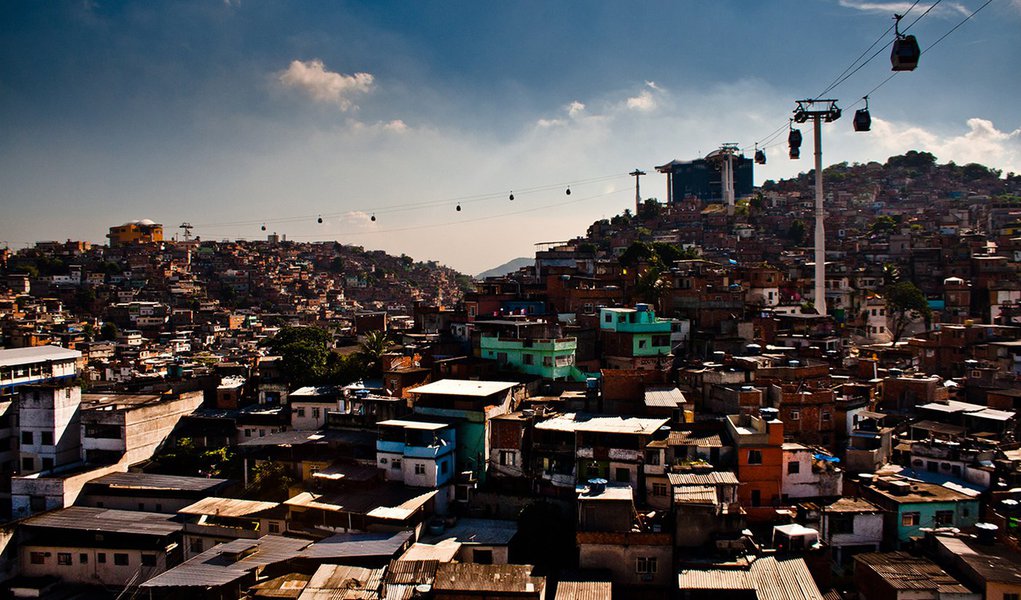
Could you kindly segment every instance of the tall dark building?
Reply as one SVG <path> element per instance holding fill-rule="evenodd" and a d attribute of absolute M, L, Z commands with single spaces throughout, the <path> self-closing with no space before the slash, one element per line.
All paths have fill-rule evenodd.
<path fill-rule="evenodd" d="M 722 180 L 722 172 L 718 163 L 706 158 L 700 158 L 690 161 L 673 161 L 661 166 L 657 166 L 655 170 L 668 175 L 668 197 L 670 203 L 678 203 L 688 196 L 695 196 L 704 201 L 723 201 Z M 737 198 L 751 194 L 754 188 L 753 177 L 754 161 L 742 155 L 738 155 L 733 158 L 734 164 L 734 191 Z"/>

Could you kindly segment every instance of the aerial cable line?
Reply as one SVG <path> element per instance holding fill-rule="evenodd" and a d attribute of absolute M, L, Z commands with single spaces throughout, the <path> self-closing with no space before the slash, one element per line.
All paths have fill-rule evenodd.
<path fill-rule="evenodd" d="M 549 209 L 587 201 L 598 198 L 631 191 L 623 189 L 619 189 L 553 204 L 547 204 L 537 207 L 491 215 L 482 216 L 439 223 L 416 225 L 398 228 L 343 232 L 329 234 L 336 236 L 348 236 L 393 233 L 450 226 L 496 219 L 522 214 L 547 210 Z M 288 236 L 290 239 L 307 239 L 321 237 L 321 234 L 309 234 L 305 235 Z M 216 239 L 229 238 L 229 235 L 207 233 L 206 235 Z"/>
<path fill-rule="evenodd" d="M 934 47 L 991 3 L 994 0 L 987 0 L 987 1 L 945 33 L 939 38 L 920 53 L 923 55 Z M 881 82 L 869 91 L 865 96 L 870 96 L 901 72 L 899 71 L 894 71 Z M 847 108 L 850 109 L 859 104 L 864 100 L 859 100 Z"/>
<path fill-rule="evenodd" d="M 430 207 L 443 206 L 453 203 L 467 203 L 506 198 L 507 191 L 502 190 L 497 192 L 464 196 L 396 205 L 386 207 L 364 208 L 353 208 L 340 212 L 321 212 L 305 215 L 297 215 L 274 218 L 261 218 L 233 221 L 203 223 L 195 226 L 199 228 L 229 226 L 242 226 L 266 224 L 270 223 L 279 224 L 299 222 L 319 218 L 341 217 L 351 212 L 366 212 L 374 214 L 392 213 Z M 622 173 L 536 186 L 521 188 L 516 188 L 517 195 L 561 189 L 602 182 L 625 177 L 627 174 Z"/>

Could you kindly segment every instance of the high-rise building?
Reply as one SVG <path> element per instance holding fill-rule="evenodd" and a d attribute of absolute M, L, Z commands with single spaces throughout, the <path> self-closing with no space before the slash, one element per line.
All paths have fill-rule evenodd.
<path fill-rule="evenodd" d="M 693 196 L 705 201 L 723 202 L 723 177 L 719 162 L 711 160 L 711 156 L 688 161 L 675 160 L 663 165 L 655 167 L 657 171 L 666 174 L 668 183 L 667 192 L 668 201 L 673 204 L 680 203 L 685 197 Z M 739 198 L 752 193 L 754 188 L 754 161 L 742 155 L 738 155 L 733 157 L 734 171 L 734 186 L 735 196 Z"/>

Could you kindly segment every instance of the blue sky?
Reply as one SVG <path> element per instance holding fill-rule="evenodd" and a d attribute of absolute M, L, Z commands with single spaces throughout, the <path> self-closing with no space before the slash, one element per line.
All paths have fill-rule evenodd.
<path fill-rule="evenodd" d="M 625 2 L 277 2 L 234 0 L 123 3 L 6 1 L 0 7 L 0 238 L 14 248 L 42 239 L 102 239 L 109 226 L 141 217 L 163 222 L 171 234 L 185 220 L 204 238 L 261 238 L 261 225 L 297 240 L 337 240 L 445 263 L 472 274 L 533 250 L 533 244 L 581 235 L 591 222 L 633 205 L 633 168 L 644 169 L 643 196 L 664 197 L 665 181 L 654 165 L 701 156 L 727 141 L 750 147 L 784 125 L 796 98 L 816 96 L 891 25 L 893 12 L 906 12 L 912 2 L 821 0 Z M 849 116 L 828 126 L 823 138 L 825 162 L 878 160 L 911 149 L 932 151 L 941 161 L 980 162 L 1009 171 L 1021 171 L 1021 1 L 995 0 L 930 51 L 928 46 L 986 1 L 926 2 L 916 3 L 905 23 L 932 9 L 911 28 L 926 51 L 916 72 L 899 74 L 870 96 L 874 132 L 854 135 Z M 890 74 L 886 51 L 829 93 L 848 108 Z M 769 162 L 755 173 L 758 182 L 811 169 L 810 148 L 799 161 L 789 161 L 783 143 L 767 148 Z"/>

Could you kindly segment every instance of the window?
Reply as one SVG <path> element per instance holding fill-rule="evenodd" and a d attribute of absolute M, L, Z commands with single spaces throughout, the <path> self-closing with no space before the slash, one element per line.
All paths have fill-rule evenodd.
<path fill-rule="evenodd" d="M 191 553 L 199 553 L 203 552 L 203 540 L 200 538 L 192 538 L 190 542 L 189 548 Z"/>
<path fill-rule="evenodd" d="M 423 463 L 415 463 L 414 467 L 414 471 L 416 475 L 421 475 L 425 474 L 426 471 L 425 466 Z"/>
<path fill-rule="evenodd" d="M 611 323 L 613 322 L 612 313 L 606 313 L 604 316 L 604 322 L 607 323 Z"/>
<path fill-rule="evenodd" d="M 97 563 L 101 564 L 105 564 L 107 562 L 106 559 L 106 554 L 101 552 L 102 553 L 97 553 Z"/>
<path fill-rule="evenodd" d="M 1005 592 L 1002 597 L 1003 600 L 1021 600 L 1021 594 L 1017 593 Z"/>
<path fill-rule="evenodd" d="M 114 553 L 114 564 L 120 566 L 125 566 L 129 565 L 129 559 L 128 554 L 124 553 Z"/>
<path fill-rule="evenodd" d="M 443 474 L 447 474 L 449 470 L 449 462 L 441 462 L 440 464 L 439 462 L 440 473 Z"/>
<path fill-rule="evenodd" d="M 320 409 L 316 407 L 312 409 L 312 417 L 318 419 L 320 416 Z"/>
<path fill-rule="evenodd" d="M 757 507 L 761 505 L 761 490 L 756 489 L 751 491 L 751 503 L 753 507 Z"/>
<path fill-rule="evenodd" d="M 950 510 L 943 510 L 939 511 L 936 511 L 934 517 L 933 521 L 935 526 L 949 525 L 953 523 L 954 515 L 954 511 Z"/>
<path fill-rule="evenodd" d="M 669 346 L 670 344 L 670 335 L 657 335 L 652 337 L 652 345 L 660 347 Z"/>
<path fill-rule="evenodd" d="M 141 565 L 148 567 L 153 567 L 157 565 L 156 555 L 154 554 L 143 553 L 141 556 Z"/>
<path fill-rule="evenodd" d="M 248 428 L 247 427 L 244 431 L 244 437 L 249 438 L 251 437 L 252 433 L 252 429 Z"/>
<path fill-rule="evenodd" d="M 501 450 L 499 453 L 499 460 L 501 466 L 516 466 L 517 453 L 513 451 L 505 450 Z"/>
<path fill-rule="evenodd" d="M 827 422 L 831 420 L 831 414 L 828 412 L 822 412 L 821 416 L 822 420 Z"/>
<path fill-rule="evenodd" d="M 653 574 L 657 573 L 658 559 L 655 557 L 638 557 L 636 560 L 636 573 L 641 574 Z"/>
<path fill-rule="evenodd" d="M 298 417 L 304 418 L 305 416 L 305 408 L 303 407 L 298 407 L 297 409 L 297 413 Z"/>
<path fill-rule="evenodd" d="M 498 352 L 497 355 L 497 362 L 501 364 L 506 364 L 508 361 L 508 356 L 506 352 Z"/>
<path fill-rule="evenodd" d="M 42 460 L 42 469 L 44 471 L 53 469 L 54 465 L 54 459 L 49 457 L 43 457 Z"/>
<path fill-rule="evenodd" d="M 623 483 L 629 483 L 631 478 L 630 470 L 626 468 L 621 468 L 617 467 L 615 471 L 615 481 Z"/>
<path fill-rule="evenodd" d="M 916 526 L 920 524 L 920 512 L 906 512 L 902 514 L 902 518 L 901 525 L 905 527 Z"/>
<path fill-rule="evenodd" d="M 400 459 L 393 459 L 391 462 L 391 469 L 394 470 L 399 470 L 402 468 L 401 461 Z"/>
<path fill-rule="evenodd" d="M 41 444 L 43 445 L 52 446 L 54 442 L 53 432 L 49 431 L 43 431 L 40 433 L 41 437 Z"/>
<path fill-rule="evenodd" d="M 34 471 L 34 459 L 31 457 L 23 457 L 22 460 L 22 471 Z"/>
<path fill-rule="evenodd" d="M 790 417 L 792 421 L 796 421 L 800 420 L 800 411 L 798 410 L 792 410 L 790 413 Z"/>
<path fill-rule="evenodd" d="M 652 484 L 652 494 L 655 496 L 666 496 L 668 492 L 667 484 L 657 482 Z"/>
<path fill-rule="evenodd" d="M 553 357 L 551 356 L 544 356 L 543 359 L 543 366 L 548 367 L 552 367 L 553 365 Z"/>
<path fill-rule="evenodd" d="M 86 553 L 80 553 L 79 556 L 79 563 L 82 564 L 88 564 L 89 560 L 89 555 Z"/>
<path fill-rule="evenodd" d="M 647 340 L 638 340 L 638 348 L 641 349 L 645 349 L 647 345 Z"/>
<path fill-rule="evenodd" d="M 45 564 L 46 553 L 42 552 L 30 552 L 30 563 L 34 565 L 40 565 Z"/>
<path fill-rule="evenodd" d="M 33 431 L 23 431 L 21 435 L 21 440 L 23 445 L 33 445 Z"/>
<path fill-rule="evenodd" d="M 656 450 L 646 451 L 646 464 L 656 466 L 660 465 L 660 452 Z"/>
<path fill-rule="evenodd" d="M 493 564 L 493 551 L 490 549 L 473 549 L 472 562 L 476 564 Z"/>
<path fill-rule="evenodd" d="M 762 464 L 762 455 L 760 450 L 748 450 L 748 464 Z"/>
<path fill-rule="evenodd" d="M 528 365 L 533 365 L 534 363 L 534 355 L 532 354 L 526 353 L 522 355 L 523 359 L 523 364 Z"/>
<path fill-rule="evenodd" d="M 57 564 L 60 565 L 68 565 L 68 566 L 72 564 L 72 557 L 71 553 L 59 552 L 57 554 Z"/>
<path fill-rule="evenodd" d="M 797 461 L 789 461 L 787 464 L 787 474 L 796 474 L 800 473 L 800 463 Z"/>
<path fill-rule="evenodd" d="M 270 522 L 268 525 L 268 532 L 271 534 L 277 534 L 280 532 L 280 528 L 279 523 L 275 522 Z"/>
<path fill-rule="evenodd" d="M 831 515 L 829 518 L 829 532 L 834 535 L 839 534 L 849 534 L 853 533 L 853 515 Z"/>

